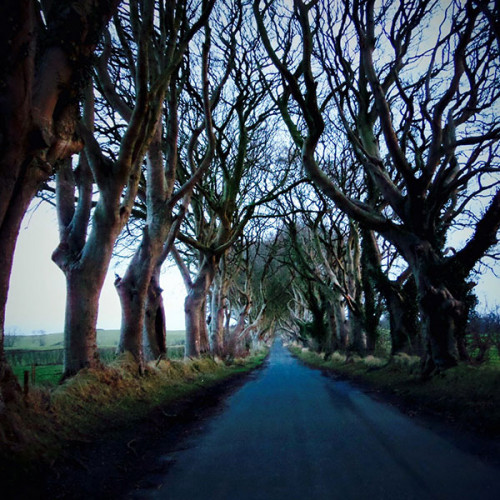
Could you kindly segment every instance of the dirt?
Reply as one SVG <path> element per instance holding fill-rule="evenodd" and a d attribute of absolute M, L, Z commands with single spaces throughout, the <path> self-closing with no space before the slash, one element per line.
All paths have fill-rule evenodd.
<path fill-rule="evenodd" d="M 108 499 L 123 498 L 125 492 L 145 486 L 140 483 L 140 479 L 150 473 L 160 472 L 159 467 L 166 471 L 170 464 L 166 463 L 159 465 L 155 458 L 160 452 L 178 451 L 180 444 L 189 436 L 202 430 L 206 419 L 219 412 L 228 396 L 240 387 L 260 369 L 260 367 L 252 372 L 237 374 L 208 388 L 203 388 L 186 397 L 157 408 L 146 418 L 128 425 L 110 429 L 108 433 L 93 436 L 86 442 L 79 441 L 67 442 L 63 455 L 53 464 L 42 464 L 27 471 L 25 476 L 10 484 L 7 478 L 1 481 L 8 491 L 2 488 L 2 496 L 3 500 L 18 499 Z"/>

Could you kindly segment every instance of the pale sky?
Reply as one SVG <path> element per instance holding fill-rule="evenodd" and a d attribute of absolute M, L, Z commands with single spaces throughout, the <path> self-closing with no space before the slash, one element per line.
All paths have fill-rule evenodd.
<path fill-rule="evenodd" d="M 42 330 L 49 332 L 63 332 L 65 296 L 65 280 L 63 274 L 50 258 L 58 242 L 57 222 L 55 211 L 50 206 L 43 204 L 36 211 L 28 213 L 23 222 L 17 246 L 7 306 L 6 323 L 6 331 L 16 327 L 19 334 Z M 167 329 L 172 330 L 184 329 L 184 320 L 183 305 L 186 292 L 182 279 L 175 267 L 171 267 L 162 275 L 161 284 L 163 290 Z M 99 312 L 98 328 L 109 329 L 119 329 L 121 313 L 118 297 L 113 285 L 115 268 L 112 262 L 102 293 Z M 499 293 L 500 287 L 499 279 L 491 273 L 483 276 L 475 290 L 480 302 L 492 310 L 500 301 Z"/>

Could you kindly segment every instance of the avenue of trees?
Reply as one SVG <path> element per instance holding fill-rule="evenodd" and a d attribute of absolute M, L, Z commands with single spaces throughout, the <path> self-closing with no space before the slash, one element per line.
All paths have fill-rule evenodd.
<path fill-rule="evenodd" d="M 6 0 L 1 4 L 0 148 L 0 381 L 3 402 L 12 397 L 17 385 L 4 356 L 4 317 L 11 267 L 21 220 L 37 192 L 56 201 L 61 240 L 52 257 L 67 279 L 64 376 L 100 365 L 96 342 L 98 300 L 114 250 L 126 248 L 131 256 L 126 272 L 114 281 L 122 306 L 120 352 L 129 352 L 139 364 L 165 355 L 165 321 L 159 276 L 166 259 L 175 260 L 186 284 L 186 355 L 236 356 L 277 330 L 330 354 L 335 351 L 373 354 L 380 340 L 381 320 L 389 322 L 391 351 L 421 355 L 424 373 L 445 369 L 469 357 L 472 343 L 467 327 L 475 305 L 473 273 L 479 262 L 494 260 L 500 219 L 499 158 L 500 39 L 498 6 L 483 1 L 263 0 L 110 0 L 100 1 Z"/>

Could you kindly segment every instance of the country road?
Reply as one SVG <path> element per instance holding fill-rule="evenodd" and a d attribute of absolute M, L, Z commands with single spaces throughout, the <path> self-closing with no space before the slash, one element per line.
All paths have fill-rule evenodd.
<path fill-rule="evenodd" d="M 151 498 L 175 500 L 232 500 L 285 499 L 289 500 L 338 499 L 418 499 L 491 500 L 500 498 L 500 470 L 461 450 L 442 437 L 391 407 L 372 399 L 347 383 L 323 376 L 321 372 L 302 366 L 281 344 L 275 343 L 266 366 L 251 380 L 230 397 L 223 412 L 213 418 L 204 431 L 188 439 L 178 451 L 165 454 L 159 460 L 170 465 L 166 473 L 147 476 L 143 482 L 151 487 L 132 491 L 126 497 L 134 499 Z"/>

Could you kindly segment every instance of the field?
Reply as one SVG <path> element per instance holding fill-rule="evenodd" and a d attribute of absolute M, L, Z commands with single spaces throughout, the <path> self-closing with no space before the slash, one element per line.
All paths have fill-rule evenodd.
<path fill-rule="evenodd" d="M 7 358 L 20 382 L 23 383 L 25 370 L 29 372 L 31 384 L 40 385 L 54 385 L 58 383 L 62 374 L 63 350 L 64 341 L 63 333 L 52 333 L 54 334 L 6 336 L 5 347 Z M 116 348 L 119 342 L 120 330 L 98 330 L 97 339 L 101 360 L 107 363 L 116 358 Z M 169 358 L 178 359 L 183 357 L 185 338 L 185 331 L 167 331 L 167 349 Z"/>
<path fill-rule="evenodd" d="M 51 333 L 53 334 L 33 335 L 6 335 L 5 346 L 6 350 L 39 350 L 62 349 L 64 342 L 63 333 Z M 99 348 L 114 347 L 118 346 L 120 330 L 97 330 L 97 341 Z M 185 339 L 185 331 L 167 331 L 167 345 L 177 345 L 182 344 Z"/>

